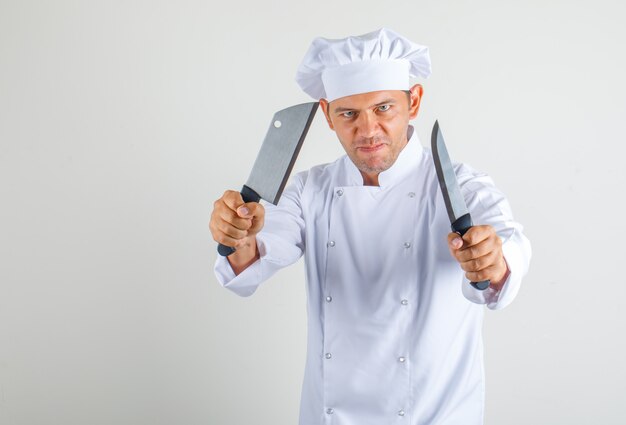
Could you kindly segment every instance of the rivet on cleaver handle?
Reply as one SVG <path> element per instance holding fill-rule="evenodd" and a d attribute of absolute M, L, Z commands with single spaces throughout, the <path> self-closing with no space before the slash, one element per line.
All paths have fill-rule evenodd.
<path fill-rule="evenodd" d="M 459 186 L 438 122 L 436 121 L 433 128 L 431 139 L 431 145 L 433 157 L 438 179 L 450 221 L 452 230 L 462 236 L 473 226 L 472 220 Z M 473 287 L 480 290 L 485 290 L 490 284 L 490 280 L 478 282 L 469 282 Z"/>
<path fill-rule="evenodd" d="M 300 150 L 318 107 L 318 102 L 310 102 L 289 107 L 275 113 L 249 177 L 241 192 L 244 202 L 259 202 L 261 198 L 276 205 L 288 180 Z M 235 252 L 234 248 L 219 244 L 218 253 L 223 256 L 227 256 Z"/>

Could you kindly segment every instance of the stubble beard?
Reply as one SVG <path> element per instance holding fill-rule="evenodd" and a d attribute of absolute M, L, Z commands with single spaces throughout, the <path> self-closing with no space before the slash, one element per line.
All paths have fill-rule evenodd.
<path fill-rule="evenodd" d="M 367 174 L 379 174 L 387 170 L 392 166 L 394 162 L 394 158 L 391 157 L 391 155 L 389 155 L 382 160 L 382 164 L 380 161 L 377 165 L 371 165 L 365 160 L 357 158 L 353 161 L 358 169 L 363 172 Z"/>

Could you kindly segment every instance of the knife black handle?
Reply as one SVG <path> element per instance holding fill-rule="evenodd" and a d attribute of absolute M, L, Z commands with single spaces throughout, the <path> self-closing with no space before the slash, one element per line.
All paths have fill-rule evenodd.
<path fill-rule="evenodd" d="M 473 226 L 471 215 L 468 213 L 455 220 L 451 225 L 452 231 L 462 236 Z M 471 286 L 479 290 L 484 290 L 488 288 L 490 284 L 489 280 L 478 282 L 470 282 Z"/>
<path fill-rule="evenodd" d="M 253 202 L 257 202 L 257 203 L 261 200 L 261 196 L 255 191 L 247 186 L 245 184 L 240 192 L 242 196 L 244 203 Z M 237 250 L 233 247 L 229 247 L 219 243 L 217 250 L 219 254 L 225 257 L 230 255 Z"/>

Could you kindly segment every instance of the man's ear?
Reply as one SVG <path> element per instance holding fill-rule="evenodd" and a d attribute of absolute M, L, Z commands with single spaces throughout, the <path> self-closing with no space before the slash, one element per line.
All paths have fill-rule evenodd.
<path fill-rule="evenodd" d="M 320 106 L 322 109 L 325 116 L 327 122 L 330 128 L 330 129 L 334 131 L 334 127 L 331 120 L 329 112 L 329 102 L 325 99 L 321 98 L 319 102 Z"/>
<path fill-rule="evenodd" d="M 420 84 L 416 84 L 409 89 L 410 95 L 409 115 L 409 119 L 413 119 L 417 116 L 421 102 L 421 100 L 423 93 L 423 88 Z"/>

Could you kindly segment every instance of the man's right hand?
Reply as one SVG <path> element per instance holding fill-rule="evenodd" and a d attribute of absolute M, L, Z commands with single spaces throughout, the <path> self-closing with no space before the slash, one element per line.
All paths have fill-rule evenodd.
<path fill-rule="evenodd" d="M 237 250 L 227 257 L 235 274 L 238 274 L 259 258 L 255 235 L 263 228 L 265 211 L 263 206 L 259 203 L 254 202 L 244 203 L 241 194 L 236 191 L 225 191 L 221 198 L 215 201 L 213 210 L 209 224 L 209 228 L 215 241 L 229 247 L 233 247 Z"/>

